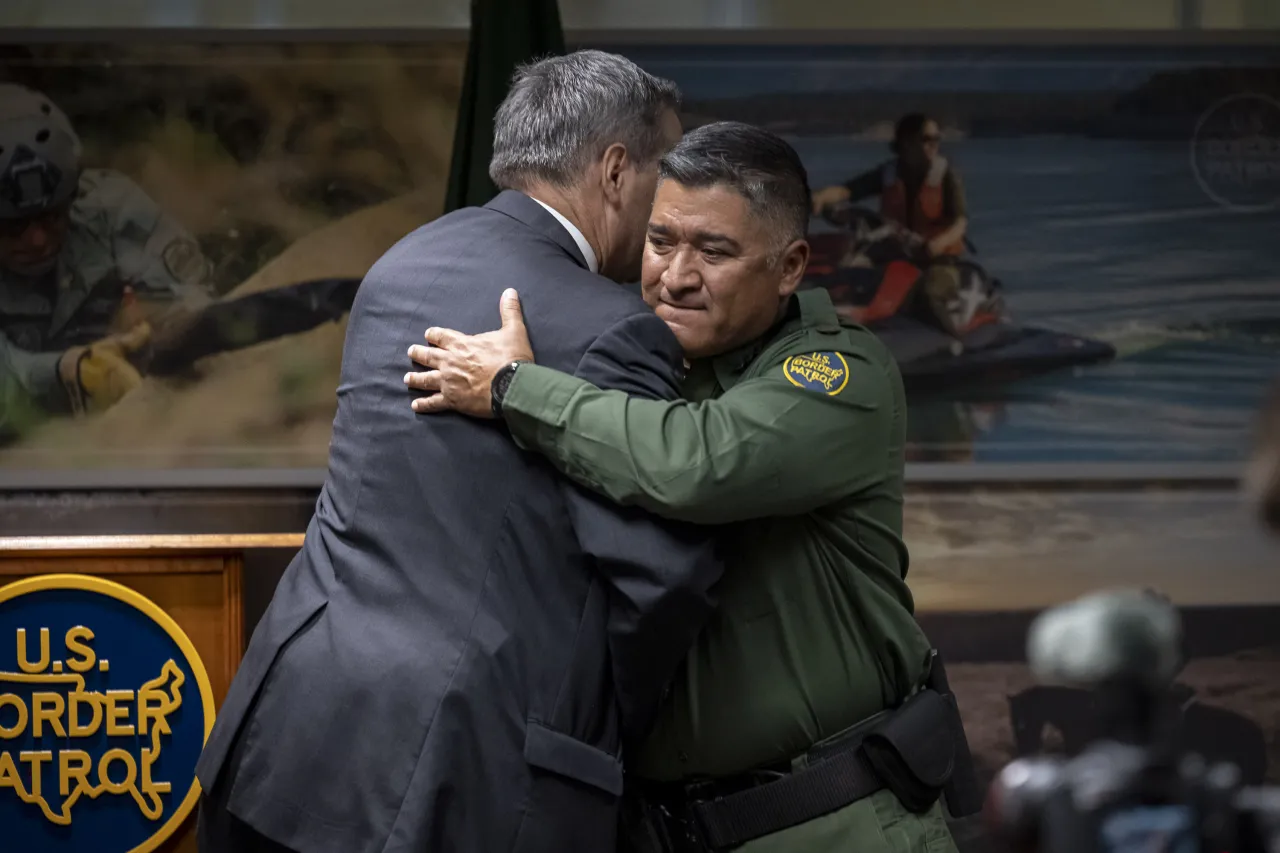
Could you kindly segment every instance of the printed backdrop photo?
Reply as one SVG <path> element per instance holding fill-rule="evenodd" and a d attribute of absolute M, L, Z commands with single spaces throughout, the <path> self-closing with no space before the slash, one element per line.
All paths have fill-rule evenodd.
<path fill-rule="evenodd" d="M 786 136 L 803 156 L 814 190 L 842 183 L 892 159 L 888 144 L 897 118 L 918 110 L 938 121 L 941 152 L 964 182 L 971 245 L 963 257 L 999 285 L 1012 330 L 1045 329 L 1067 334 L 1083 357 L 1019 379 L 1032 363 L 1054 356 L 1053 335 L 973 352 L 936 368 L 938 387 L 914 396 L 911 421 L 915 458 L 928 461 L 1069 462 L 1212 462 L 1241 460 L 1255 409 L 1280 366 L 1280 257 L 1273 241 L 1280 223 L 1280 53 L 1273 48 L 1056 47 L 681 47 L 618 47 L 650 71 L 676 79 L 687 97 L 686 111 L 698 121 L 733 119 L 761 124 Z M 815 254 L 827 265 L 850 229 L 814 219 Z M 892 341 L 909 383 L 920 359 L 910 333 Z M 812 279 L 852 303 L 840 275 L 823 268 Z M 988 362 L 961 386 L 967 360 Z M 1089 364 L 1088 354 L 1100 345 L 1114 353 Z M 877 198 L 861 202 L 874 213 Z"/>
<path fill-rule="evenodd" d="M 896 354 L 909 387 L 910 459 L 931 462 L 1114 463 L 1241 463 L 1257 407 L 1280 366 L 1280 57 L 1274 49 L 1227 47 L 886 47 L 602 44 L 679 83 L 686 95 L 685 127 L 727 118 L 759 123 L 786 136 L 803 156 L 815 191 L 883 173 L 895 122 L 914 111 L 931 116 L 966 200 L 969 243 L 955 262 L 965 326 L 956 341 L 939 335 L 911 302 L 928 268 L 881 219 L 877 191 L 814 215 L 808 286 L 829 288 L 844 313 L 872 325 Z M 65 151 L 39 154 L 35 130 L 22 155 L 0 152 L 0 203 L 51 200 L 47 210 L 0 219 L 0 439 L 0 469 L 324 468 L 348 309 L 362 275 L 396 240 L 441 214 L 466 48 L 461 40 L 393 46 L 282 43 L 25 46 L 0 47 L 0 112 L 56 106 L 81 142 L 79 187 L 59 197 Z M 1089 736 L 1089 709 L 1079 693 L 1037 689 L 1024 662 L 1025 632 L 1037 610 L 1104 585 L 1157 588 L 1184 609 L 1191 658 L 1179 678 L 1179 696 L 1194 743 L 1241 764 L 1250 780 L 1280 782 L 1280 639 L 1273 628 L 1280 603 L 1274 572 L 1280 544 L 1266 539 L 1236 494 L 1204 491 L 1047 491 L 996 489 L 907 495 L 910 582 L 923 625 L 946 656 L 984 783 L 1011 757 L 1044 748 L 1070 748 Z M 215 302 L 196 315 L 157 314 L 149 340 L 124 353 L 141 381 L 102 412 L 43 407 L 27 387 L 38 379 L 51 394 L 60 353 L 104 333 L 127 334 L 158 289 L 201 291 Z M 971 820 L 958 828 L 965 850 L 987 849 Z"/>
<path fill-rule="evenodd" d="M 280 468 L 325 466 L 347 309 L 363 274 L 395 241 L 441 212 L 466 48 L 464 40 L 394 46 L 302 44 L 13 46 L 0 53 L 0 83 L 15 83 L 41 94 L 67 115 L 83 145 L 82 166 L 86 171 L 57 273 L 75 287 L 82 278 L 100 282 L 106 299 L 148 259 L 164 279 L 164 245 L 149 237 L 150 222 L 163 215 L 195 240 L 207 271 L 207 286 L 220 301 L 254 298 L 220 307 L 206 321 L 164 337 L 156 327 L 151 352 L 136 356 L 144 381 L 105 412 L 78 419 L 63 411 L 20 412 L 8 393 L 0 422 L 7 427 L 0 465 L 9 468 Z M 22 282 L 0 268 L 0 292 L 24 296 Z M 23 320 L 11 311 L 0 319 L 10 328 Z M 99 250 L 72 255 L 70 247 L 86 244 Z M 143 262 L 125 264 L 120 246 Z M 95 189 L 108 181 L 113 195 Z"/>
<path fill-rule="evenodd" d="M 728 118 L 760 123 L 783 134 L 801 151 L 816 191 L 874 171 L 893 158 L 888 146 L 897 119 L 917 110 L 937 120 L 944 156 L 963 186 L 969 223 L 958 304 L 980 327 L 952 342 L 905 307 L 878 317 L 869 305 L 894 289 L 916 294 L 923 263 L 886 262 L 875 195 L 814 217 L 809 285 L 829 287 L 844 312 L 877 328 L 902 364 L 911 395 L 911 459 L 918 461 L 1013 462 L 1236 462 L 1243 458 L 1254 410 L 1280 362 L 1280 293 L 1274 237 L 1280 220 L 1280 59 L 1274 49 L 1234 47 L 886 47 L 604 44 L 680 84 L 686 95 L 685 125 Z M 389 47 L 310 44 L 9 47 L 0 56 L 0 79 L 39 90 L 64 111 L 83 141 L 83 166 L 124 177 L 198 242 L 215 292 L 224 300 L 285 286 L 277 300 L 220 307 L 216 317 L 139 364 L 143 383 L 104 413 L 80 418 L 3 398 L 16 424 L 0 452 L 0 465 L 13 468 L 314 467 L 324 466 L 346 307 L 364 270 L 397 239 L 440 213 L 465 47 L 460 41 Z"/>

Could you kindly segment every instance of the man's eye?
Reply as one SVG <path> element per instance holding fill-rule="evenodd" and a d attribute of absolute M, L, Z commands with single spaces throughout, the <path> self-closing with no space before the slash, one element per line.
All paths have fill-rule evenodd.
<path fill-rule="evenodd" d="M 702 253 L 707 259 L 716 260 L 726 257 L 726 253 L 720 250 L 711 248 L 702 248 Z"/>
<path fill-rule="evenodd" d="M 649 237 L 648 240 L 649 244 L 656 249 L 664 249 L 669 247 L 669 242 L 661 238 Z"/>

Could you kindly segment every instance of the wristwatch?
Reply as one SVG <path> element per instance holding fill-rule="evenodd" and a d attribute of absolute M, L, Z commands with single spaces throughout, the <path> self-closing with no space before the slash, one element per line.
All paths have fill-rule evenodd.
<path fill-rule="evenodd" d="M 491 381 L 491 407 L 494 417 L 500 419 L 502 415 L 502 402 L 518 367 L 527 361 L 517 360 L 505 365 L 498 370 Z"/>

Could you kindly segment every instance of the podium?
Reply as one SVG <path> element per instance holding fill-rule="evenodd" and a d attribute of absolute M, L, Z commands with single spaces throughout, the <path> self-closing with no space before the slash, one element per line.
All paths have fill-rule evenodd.
<path fill-rule="evenodd" d="M 302 547 L 303 534 L 241 534 L 233 535 L 175 535 L 20 537 L 0 538 L 0 588 L 21 580 L 50 575 L 72 574 L 105 579 L 140 594 L 170 617 L 188 638 L 206 671 L 215 709 L 220 707 L 240 662 L 245 644 L 242 593 L 244 551 L 251 549 Z M 171 836 L 154 849 L 161 851 L 196 851 L 194 811 Z M 36 657 L 36 652 L 27 650 L 27 657 Z M 184 782 L 174 779 L 175 790 Z"/>

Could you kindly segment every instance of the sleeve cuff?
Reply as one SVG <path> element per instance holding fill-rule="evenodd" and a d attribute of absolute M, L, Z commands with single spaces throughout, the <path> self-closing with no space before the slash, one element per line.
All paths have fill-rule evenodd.
<path fill-rule="evenodd" d="M 30 379 L 32 396 L 44 402 L 48 409 L 55 412 L 70 412 L 71 406 L 57 368 L 64 352 L 33 353 L 30 358 Z"/>
<path fill-rule="evenodd" d="M 557 431 L 563 412 L 573 397 L 583 388 L 591 384 L 577 377 L 536 364 L 526 364 L 517 369 L 502 401 L 503 418 L 517 444 L 524 449 L 537 444 L 541 437 L 549 437 Z"/>

